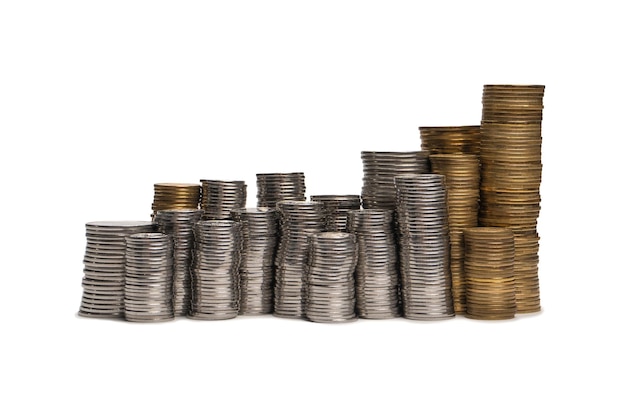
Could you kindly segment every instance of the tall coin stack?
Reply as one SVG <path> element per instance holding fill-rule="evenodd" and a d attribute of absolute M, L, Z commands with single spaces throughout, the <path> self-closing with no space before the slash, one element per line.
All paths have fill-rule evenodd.
<path fill-rule="evenodd" d="M 444 175 L 446 183 L 448 208 L 448 220 L 450 232 L 450 266 L 452 281 L 452 289 L 455 313 L 462 315 L 465 311 L 465 279 L 463 275 L 463 248 L 462 231 L 466 228 L 478 226 L 479 193 L 480 179 L 480 163 L 477 155 L 463 154 L 440 154 L 430 155 L 431 165 L 433 173 Z"/>
<path fill-rule="evenodd" d="M 481 142 L 481 126 L 452 126 L 430 127 L 419 127 L 421 142 L 421 146 L 422 150 L 427 151 L 431 154 L 453 154 L 457 153 L 479 155 Z"/>
<path fill-rule="evenodd" d="M 196 184 L 180 183 L 156 183 L 154 186 L 154 197 L 152 207 L 153 212 L 152 215 L 153 220 L 159 210 L 186 209 L 197 209 L 200 201 L 200 185 Z"/>
<path fill-rule="evenodd" d="M 318 201 L 324 204 L 324 208 L 326 217 L 326 231 L 332 231 L 345 232 L 348 218 L 348 212 L 352 210 L 359 210 L 361 205 L 360 195 L 313 195 L 309 198 L 313 201 Z"/>
<path fill-rule="evenodd" d="M 483 226 L 508 227 L 514 232 L 516 249 L 515 274 L 517 297 L 517 313 L 535 312 L 541 310 L 540 301 L 538 271 L 538 259 L 539 237 L 537 233 L 537 220 L 540 209 L 540 186 L 542 170 L 541 153 L 542 138 L 541 133 L 544 85 L 485 85 L 483 91 L 483 107 L 481 129 L 482 140 L 481 151 L 481 208 L 479 216 L 479 224 Z"/>
<path fill-rule="evenodd" d="M 356 236 L 358 245 L 358 260 L 355 272 L 356 288 L 356 310 L 359 317 L 369 319 L 382 319 L 398 317 L 400 313 L 399 300 L 399 285 L 397 255 L 394 228 L 394 215 L 392 210 L 365 209 L 349 211 L 347 230 Z"/>
<path fill-rule="evenodd" d="M 241 262 L 239 271 L 240 287 L 240 299 L 239 314 L 248 315 L 268 314 L 272 312 L 273 308 L 274 276 L 274 263 L 278 234 L 277 210 L 272 208 L 241 208 L 232 210 L 232 219 L 241 224 L 241 235 L 242 239 Z"/>
<path fill-rule="evenodd" d="M 200 179 L 202 188 L 200 208 L 204 211 L 203 219 L 207 220 L 225 220 L 230 219 L 231 210 L 238 208 L 243 208 L 246 206 L 247 192 L 247 187 L 244 181 L 230 181 L 210 180 Z"/>
<path fill-rule="evenodd" d="M 396 177 L 395 181 L 397 190 L 397 218 L 399 233 L 400 268 L 402 281 L 402 298 L 405 318 L 423 320 L 454 317 L 454 311 L 449 263 L 449 243 L 446 199 L 445 176 L 436 174 L 417 175 Z"/>
<path fill-rule="evenodd" d="M 325 232 L 312 234 L 310 238 L 305 290 L 305 314 L 308 319 L 315 322 L 340 322 L 355 319 L 355 290 L 354 273 L 358 255 L 356 237 L 352 234 L 341 232 Z"/>
<path fill-rule="evenodd" d="M 276 204 L 280 201 L 306 201 L 305 193 L 306 189 L 304 172 L 296 172 L 294 173 L 262 173 L 256 174 L 257 180 L 257 207 L 265 207 L 276 208 Z"/>
<path fill-rule="evenodd" d="M 279 215 L 280 237 L 275 262 L 276 268 L 274 294 L 274 315 L 279 317 L 294 318 L 303 318 L 303 288 L 305 276 L 305 268 L 308 251 L 308 238 L 310 234 L 322 232 L 325 230 L 325 221 L 323 204 L 319 202 L 291 201 L 282 201 L 277 204 Z"/>
<path fill-rule="evenodd" d="M 467 284 L 467 307 L 466 316 L 475 319 L 509 319 L 515 317 L 516 307 L 516 295 L 514 271 L 514 264 L 515 252 L 513 232 L 506 228 L 478 227 L 465 229 L 464 233 L 465 251 L 465 271 Z"/>
<path fill-rule="evenodd" d="M 363 207 L 366 209 L 389 209 L 394 210 L 396 205 L 396 192 L 394 182 L 394 177 L 402 175 L 412 175 L 430 173 L 430 166 L 428 157 L 429 153 L 424 151 L 408 152 L 382 152 L 362 151 L 361 156 L 364 174 L 363 180 L 362 195 Z"/>
<path fill-rule="evenodd" d="M 138 233 L 126 237 L 126 274 L 124 304 L 125 320 L 136 322 L 155 322 L 172 320 L 174 316 L 172 300 L 173 248 L 171 237 L 161 233 Z"/>
<path fill-rule="evenodd" d="M 173 305 L 175 316 L 186 316 L 189 310 L 191 298 L 191 261 L 193 256 L 194 242 L 193 225 L 201 219 L 203 211 L 198 209 L 180 209 L 178 210 L 166 210 L 158 211 L 155 217 L 155 221 L 158 225 L 159 231 L 172 236 L 174 247 L 173 298 Z"/>
<path fill-rule="evenodd" d="M 192 297 L 191 306 L 188 316 L 195 319 L 210 320 L 232 319 L 238 315 L 239 307 L 239 274 L 241 243 L 241 224 L 230 220 L 204 220 L 195 223 L 194 228 L 196 250 L 193 264 Z"/>
<path fill-rule="evenodd" d="M 108 318 L 123 317 L 124 313 L 125 259 L 126 243 L 125 238 L 131 234 L 155 231 L 155 225 L 148 221 L 99 221 L 86 223 L 86 237 L 87 243 L 83 261 L 84 265 L 84 275 L 82 282 L 83 291 L 79 315 L 87 317 Z"/>

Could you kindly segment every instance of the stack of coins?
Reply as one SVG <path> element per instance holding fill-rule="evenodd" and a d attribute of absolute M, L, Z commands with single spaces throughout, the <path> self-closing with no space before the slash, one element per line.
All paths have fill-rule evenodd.
<path fill-rule="evenodd" d="M 517 245 L 521 248 L 516 263 L 517 312 L 522 314 L 541 310 L 540 303 L 538 269 L 538 247 L 537 220 L 540 209 L 540 186 L 542 170 L 541 153 L 542 136 L 541 132 L 544 86 L 538 85 L 485 85 L 483 92 L 483 109 L 481 129 L 482 140 L 481 151 L 481 208 L 479 216 L 479 224 L 483 226 L 504 227 L 510 228 L 514 233 Z"/>
<path fill-rule="evenodd" d="M 448 209 L 448 220 L 450 232 L 450 265 L 455 313 L 462 315 L 465 311 L 465 280 L 463 276 L 463 253 L 462 230 L 466 228 L 478 226 L 479 193 L 480 179 L 480 165 L 478 156 L 467 154 L 436 154 L 430 156 L 431 164 L 433 173 L 444 175 L 446 182 Z"/>
<path fill-rule="evenodd" d="M 158 211 L 155 217 L 155 221 L 158 225 L 159 231 L 172 236 L 174 247 L 173 298 L 173 305 L 175 316 L 186 316 L 189 310 L 191 298 L 191 272 L 190 267 L 193 254 L 194 244 L 193 225 L 201 219 L 203 211 L 198 209 L 180 209 L 178 210 L 166 210 Z"/>
<path fill-rule="evenodd" d="M 264 173 L 256 174 L 257 180 L 257 207 L 265 207 L 276 208 L 276 204 L 280 201 L 306 201 L 305 193 L 306 189 L 304 172 L 296 172 L 294 173 Z"/>
<path fill-rule="evenodd" d="M 192 299 L 189 317 L 194 319 L 211 320 L 231 319 L 238 315 L 239 307 L 239 273 L 241 242 L 241 224 L 230 220 L 204 220 L 198 222 L 194 225 L 195 243 L 196 250 L 193 264 Z"/>
<path fill-rule="evenodd" d="M 513 232 L 505 228 L 478 227 L 465 229 L 464 233 L 465 249 L 465 270 L 467 290 L 467 307 L 466 316 L 475 319 L 509 319 L 515 317 L 516 307 L 516 295 L 514 269 L 515 250 Z"/>
<path fill-rule="evenodd" d="M 283 201 L 278 203 L 280 237 L 275 262 L 276 268 L 274 294 L 274 315 L 279 317 L 294 318 L 303 318 L 303 288 L 305 276 L 305 268 L 308 249 L 308 235 L 315 233 L 323 232 L 325 228 L 324 208 L 322 203 L 318 202 L 292 201 Z"/>
<path fill-rule="evenodd" d="M 429 153 L 424 151 L 410 152 L 378 152 L 362 151 L 361 156 L 364 172 L 362 192 L 363 207 L 366 209 L 395 209 L 396 201 L 396 193 L 394 183 L 395 176 L 422 174 L 430 172 L 430 166 L 428 157 Z"/>
<path fill-rule="evenodd" d="M 400 269 L 402 280 L 402 298 L 405 318 L 422 320 L 447 318 L 455 316 L 451 288 L 451 281 L 449 263 L 449 243 L 446 200 L 445 176 L 436 174 L 417 175 L 396 177 L 395 181 L 397 190 L 397 206 L 396 210 L 399 234 Z"/>
<path fill-rule="evenodd" d="M 87 241 L 84 259 L 84 276 L 82 280 L 83 292 L 79 314 L 86 317 L 107 318 L 124 317 L 124 301 L 126 236 L 137 233 L 151 232 L 155 230 L 155 225 L 148 221 L 99 221 L 86 223 L 86 237 Z"/>
<path fill-rule="evenodd" d="M 358 246 L 358 260 L 355 273 L 356 287 L 356 310 L 359 317 L 370 319 L 382 319 L 398 317 L 400 315 L 397 254 L 393 220 L 394 215 L 392 210 L 364 209 L 349 212 L 347 231 L 356 235 Z"/>
<path fill-rule="evenodd" d="M 124 304 L 124 312 L 126 320 L 136 322 L 155 322 L 172 320 L 174 316 L 172 301 L 173 255 L 173 244 L 170 236 L 160 233 L 140 233 L 126 237 L 126 274 Z"/>
<path fill-rule="evenodd" d="M 230 219 L 231 210 L 238 208 L 244 208 L 246 205 L 247 191 L 247 187 L 244 181 L 231 181 L 209 180 L 201 179 L 202 191 L 200 207 L 204 212 L 203 219 L 207 220 L 225 220 Z"/>
<path fill-rule="evenodd" d="M 161 210 L 186 209 L 197 209 L 200 201 L 200 195 L 201 189 L 198 184 L 178 183 L 158 183 L 154 185 L 154 198 L 152 206 L 153 213 L 151 218 L 155 217 L 157 212 Z"/>
<path fill-rule="evenodd" d="M 268 208 L 243 208 L 232 210 L 232 219 L 241 224 L 242 243 L 241 262 L 239 271 L 240 285 L 240 299 L 239 314 L 247 315 L 270 314 L 273 309 L 274 273 L 274 260 L 278 237 L 277 209 Z"/>
<path fill-rule="evenodd" d="M 360 195 L 313 195 L 309 198 L 313 201 L 318 201 L 323 203 L 326 217 L 326 231 L 332 231 L 345 232 L 348 218 L 348 211 L 360 209 L 361 204 Z"/>
<path fill-rule="evenodd" d="M 355 290 L 354 273 L 358 255 L 356 237 L 352 234 L 341 232 L 324 232 L 310 235 L 305 292 L 305 314 L 308 319 L 315 322 L 341 322 L 355 319 Z"/>
<path fill-rule="evenodd" d="M 447 154 L 460 153 L 477 155 L 480 153 L 481 137 L 481 126 L 453 126 L 431 127 L 420 127 L 421 148 L 431 154 L 438 154 L 442 153 Z"/>

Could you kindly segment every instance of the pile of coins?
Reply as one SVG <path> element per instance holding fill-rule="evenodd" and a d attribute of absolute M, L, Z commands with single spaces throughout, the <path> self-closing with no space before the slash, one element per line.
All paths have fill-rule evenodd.
<path fill-rule="evenodd" d="M 279 215 L 280 237 L 275 262 L 276 268 L 274 294 L 274 316 L 290 318 L 303 318 L 303 288 L 305 276 L 305 268 L 308 249 L 308 238 L 310 234 L 323 232 L 325 228 L 324 208 L 322 203 L 318 202 L 294 201 L 282 201 L 277 204 Z"/>
<path fill-rule="evenodd" d="M 395 178 L 397 193 L 397 217 L 399 236 L 400 269 L 402 281 L 402 299 L 405 318 L 423 320 L 448 318 L 455 316 L 451 288 L 451 281 L 449 263 L 449 244 L 446 199 L 445 176 L 436 174 L 421 174 L 423 175 L 400 176 Z"/>
<path fill-rule="evenodd" d="M 241 224 L 241 237 L 242 241 L 241 262 L 239 271 L 240 287 L 240 299 L 239 314 L 247 315 L 270 314 L 273 309 L 274 273 L 274 261 L 278 235 L 277 209 L 269 208 L 242 208 L 232 210 L 232 219 Z"/>
<path fill-rule="evenodd" d="M 193 225 L 201 219 L 203 211 L 198 209 L 180 209 L 178 210 L 166 210 L 158 211 L 155 217 L 155 221 L 160 232 L 171 236 L 174 244 L 173 299 L 173 305 L 175 316 L 184 316 L 188 314 L 190 306 L 191 296 L 191 273 L 190 268 L 193 255 L 194 244 Z"/>
<path fill-rule="evenodd" d="M 514 317 L 516 312 L 516 295 L 514 269 L 515 250 L 513 232 L 505 228 L 477 227 L 464 230 L 465 252 L 465 261 L 467 309 L 465 315 L 469 318 L 488 320 L 503 319 L 510 319 Z"/>
<path fill-rule="evenodd" d="M 174 319 L 174 314 L 172 302 L 173 246 L 171 238 L 161 233 L 139 233 L 126 237 L 126 275 L 124 297 L 124 313 L 126 320 L 136 322 L 153 322 L 166 321 Z"/>
<path fill-rule="evenodd" d="M 238 208 L 243 208 L 246 206 L 247 192 L 247 187 L 244 181 L 231 181 L 209 180 L 201 179 L 202 192 L 200 208 L 204 211 L 203 219 L 208 220 L 216 220 L 229 219 L 232 210 Z"/>
<path fill-rule="evenodd" d="M 230 220 L 202 220 L 194 224 L 195 244 L 196 249 L 193 264 L 192 297 L 191 306 L 188 316 L 195 319 L 210 320 L 232 319 L 238 315 L 239 307 L 239 273 L 241 242 L 241 224 Z"/>
<path fill-rule="evenodd" d="M 324 207 L 326 219 L 326 231 L 332 231 L 345 232 L 348 218 L 348 212 L 352 210 L 359 210 L 361 206 L 361 202 L 360 195 L 313 195 L 309 198 L 313 201 L 318 201 L 324 204 Z"/>
<path fill-rule="evenodd" d="M 280 201 L 306 201 L 305 192 L 306 190 L 304 173 L 300 172 L 294 173 L 264 173 L 256 174 L 257 180 L 257 207 L 265 207 L 276 208 L 276 204 Z"/>
<path fill-rule="evenodd" d="M 452 154 L 457 153 L 478 155 L 480 153 L 481 139 L 481 126 L 453 126 L 431 127 L 420 127 L 421 148 L 431 154 Z"/>
<path fill-rule="evenodd" d="M 540 187 L 542 171 L 541 152 L 542 137 L 541 132 L 544 86 L 538 85 L 485 85 L 483 91 L 483 107 L 481 129 L 482 140 L 481 151 L 481 206 L 478 223 L 483 226 L 504 227 L 510 228 L 514 232 L 516 247 L 520 247 L 519 258 L 516 254 L 516 263 L 517 313 L 535 312 L 541 310 L 540 303 L 538 273 L 538 257 L 539 237 L 536 230 L 540 207 Z"/>
<path fill-rule="evenodd" d="M 400 316 L 398 267 L 396 245 L 394 229 L 394 215 L 392 210 L 364 209 L 349 212 L 347 231 L 355 235 L 358 243 L 358 260 L 355 272 L 356 288 L 356 310 L 359 318 L 376 319 L 386 319 Z"/>
<path fill-rule="evenodd" d="M 200 195 L 201 189 L 198 184 L 178 183 L 158 183 L 154 185 L 154 197 L 152 207 L 152 218 L 155 218 L 157 212 L 161 210 L 186 209 L 197 209 L 200 201 Z"/>
<path fill-rule="evenodd" d="M 125 259 L 126 243 L 125 238 L 130 235 L 138 233 L 145 233 L 154 231 L 154 223 L 147 221 L 101 221 L 86 223 L 86 235 L 87 243 L 83 261 L 84 265 L 84 275 L 82 282 L 83 291 L 79 315 L 87 317 L 108 318 L 123 317 L 124 313 Z"/>
<path fill-rule="evenodd" d="M 348 321 L 356 318 L 355 309 L 355 290 L 354 273 L 358 255 L 356 237 L 352 234 L 341 232 L 324 232 L 310 235 L 309 251 L 307 263 L 305 294 L 305 314 L 308 319 L 315 322 L 339 322 Z"/>
<path fill-rule="evenodd" d="M 396 192 L 393 179 L 397 176 L 430 173 L 429 153 L 424 151 L 408 152 L 380 152 L 362 151 L 361 156 L 364 174 L 363 180 L 362 195 L 363 207 L 366 209 L 395 209 L 396 201 Z"/>

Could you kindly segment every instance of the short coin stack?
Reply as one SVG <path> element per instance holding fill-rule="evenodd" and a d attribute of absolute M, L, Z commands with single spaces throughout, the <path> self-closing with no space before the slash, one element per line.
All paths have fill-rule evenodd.
<path fill-rule="evenodd" d="M 345 232 L 347 223 L 348 213 L 351 210 L 359 210 L 361 205 L 360 195 L 313 195 L 309 198 L 313 201 L 318 201 L 323 203 L 326 217 L 326 231 L 332 231 Z"/>
<path fill-rule="evenodd" d="M 338 232 L 324 232 L 310 235 L 305 292 L 305 314 L 308 319 L 315 322 L 337 322 L 348 321 L 356 318 L 355 309 L 355 291 L 354 272 L 358 256 L 356 239 L 353 234 Z"/>
<path fill-rule="evenodd" d="M 124 317 L 124 302 L 126 237 L 132 234 L 154 231 L 155 225 L 149 221 L 99 221 L 86 223 L 86 235 L 87 241 L 84 259 L 84 276 L 82 280 L 83 292 L 79 315 L 87 317 L 107 318 Z"/>
<path fill-rule="evenodd" d="M 200 185 L 196 184 L 182 183 L 156 183 L 154 186 L 154 197 L 152 206 L 153 214 L 153 219 L 157 212 L 161 210 L 184 209 L 197 209 L 200 201 Z"/>
<path fill-rule="evenodd" d="M 275 262 L 276 268 L 274 294 L 274 316 L 290 318 L 303 318 L 303 288 L 305 276 L 305 268 L 309 242 L 307 237 L 311 234 L 325 231 L 325 221 L 323 204 L 319 202 L 291 201 L 282 201 L 277 204 L 279 215 L 280 235 Z"/>
<path fill-rule="evenodd" d="M 516 307 L 516 297 L 514 267 L 515 250 L 513 232 L 505 228 L 479 227 L 466 229 L 464 233 L 465 251 L 465 269 L 467 292 L 467 307 L 466 316 L 475 319 L 509 319 L 515 317 Z"/>
<path fill-rule="evenodd" d="M 445 179 L 443 175 L 433 174 L 416 175 L 395 177 L 397 191 L 397 206 L 396 210 L 399 234 L 400 269 L 402 280 L 402 298 L 405 318 L 423 320 L 454 317 L 454 309 L 451 288 L 451 281 L 449 263 L 449 244 L 446 199 Z"/>
<path fill-rule="evenodd" d="M 155 322 L 172 320 L 174 316 L 172 301 L 173 247 L 171 237 L 161 233 L 140 233 L 126 237 L 126 274 L 124 304 L 124 312 L 126 320 L 136 322 Z"/>
<path fill-rule="evenodd" d="M 356 235 L 358 246 L 358 260 L 355 273 L 356 287 L 356 310 L 359 318 L 376 319 L 396 318 L 400 315 L 399 298 L 399 285 L 397 256 L 394 227 L 394 215 L 392 210 L 365 209 L 350 211 L 348 220 L 347 231 Z"/>
<path fill-rule="evenodd" d="M 478 155 L 480 153 L 481 137 L 481 126 L 477 125 L 475 126 L 453 126 L 431 127 L 420 127 L 421 149 L 427 151 L 432 155 L 441 153 L 448 154 L 458 153 Z"/>
<path fill-rule="evenodd" d="M 208 220 L 223 220 L 230 219 L 230 214 L 233 209 L 238 208 L 242 208 L 246 206 L 247 192 L 247 187 L 244 181 L 232 181 L 210 180 L 201 179 L 202 191 L 200 208 L 204 211 L 203 219 Z"/>
<path fill-rule="evenodd" d="M 306 201 L 305 193 L 306 189 L 304 172 L 295 172 L 293 173 L 262 173 L 256 174 L 257 180 L 257 207 L 265 207 L 276 208 L 276 204 L 280 201 Z"/>
<path fill-rule="evenodd" d="M 278 236 L 277 210 L 272 208 L 242 208 L 232 210 L 232 219 L 241 224 L 242 245 L 241 256 L 241 262 L 239 271 L 240 285 L 240 301 L 239 314 L 246 315 L 269 314 L 273 309 L 274 273 L 274 261 Z"/>
<path fill-rule="evenodd" d="M 241 242 L 241 224 L 230 220 L 204 220 L 195 223 L 194 228 L 196 250 L 193 264 L 192 297 L 191 306 L 188 316 L 195 319 L 210 320 L 232 319 L 238 315 L 239 307 L 239 273 Z"/>

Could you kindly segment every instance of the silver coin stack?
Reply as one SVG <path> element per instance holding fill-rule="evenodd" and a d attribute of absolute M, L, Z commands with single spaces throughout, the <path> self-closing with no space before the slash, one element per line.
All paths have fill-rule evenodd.
<path fill-rule="evenodd" d="M 424 175 L 400 176 L 395 179 L 397 191 L 397 217 L 399 236 L 400 269 L 402 281 L 402 298 L 405 317 L 409 319 L 427 320 L 454 317 L 454 309 L 451 288 L 449 241 L 446 199 L 445 176 L 437 174 L 422 174 Z"/>
<path fill-rule="evenodd" d="M 294 173 L 264 173 L 256 174 L 257 180 L 257 207 L 265 207 L 276 208 L 276 204 L 280 201 L 306 201 L 305 192 L 306 190 L 304 173 L 300 172 Z"/>
<path fill-rule="evenodd" d="M 355 273 L 356 285 L 356 310 L 359 317 L 370 319 L 382 319 L 399 317 L 401 313 L 399 303 L 399 285 L 397 254 L 393 219 L 394 215 L 392 210 L 366 209 L 350 211 L 346 230 L 356 236 L 358 245 L 358 260 Z"/>
<path fill-rule="evenodd" d="M 364 172 L 362 192 L 363 207 L 366 209 L 389 209 L 394 210 L 396 205 L 396 194 L 394 178 L 401 175 L 412 175 L 430 173 L 429 153 L 426 151 L 404 152 L 380 152 L 362 151 L 361 156 Z"/>
<path fill-rule="evenodd" d="M 125 256 L 125 237 L 134 233 L 151 232 L 155 230 L 155 225 L 149 221 L 100 221 L 86 223 L 86 238 L 87 242 L 84 258 L 84 276 L 82 280 L 83 292 L 80 309 L 78 314 L 85 317 L 108 318 L 124 317 Z"/>
<path fill-rule="evenodd" d="M 284 201 L 277 203 L 279 216 L 279 242 L 275 262 L 276 268 L 274 294 L 274 315 L 279 317 L 294 318 L 303 318 L 303 288 L 305 276 L 306 259 L 308 251 L 308 235 L 315 233 L 323 232 L 325 228 L 325 222 L 323 204 L 319 202 L 291 201 Z"/>
<path fill-rule="evenodd" d="M 232 210 L 231 216 L 233 220 L 241 224 L 242 249 L 241 254 L 241 262 L 239 271 L 240 285 L 240 299 L 239 314 L 247 315 L 270 314 L 273 309 L 274 273 L 274 260 L 278 236 L 278 214 L 276 209 L 270 208 L 241 208 Z"/>
<path fill-rule="evenodd" d="M 313 195 L 309 198 L 313 201 L 318 201 L 323 203 L 326 217 L 326 231 L 332 231 L 345 232 L 348 218 L 348 212 L 352 210 L 359 210 L 361 206 L 360 195 Z"/>
<path fill-rule="evenodd" d="M 341 322 L 356 319 L 355 306 L 355 284 L 354 275 L 358 254 L 356 237 L 352 234 L 341 232 L 323 232 L 310 235 L 305 288 L 305 316 L 310 320 L 316 322 Z"/>
<path fill-rule="evenodd" d="M 125 292 L 124 301 L 124 311 L 126 320 L 134 322 L 153 322 L 166 321 L 174 319 L 172 298 L 173 258 L 173 245 L 171 237 L 161 233 L 139 233 L 126 237 L 126 268 Z"/>
<path fill-rule="evenodd" d="M 204 211 L 203 220 L 225 220 L 230 219 L 230 214 L 233 209 L 238 208 L 243 208 L 246 206 L 247 192 L 247 187 L 244 181 L 231 181 L 209 180 L 201 179 L 202 189 L 200 207 Z"/>
<path fill-rule="evenodd" d="M 193 263 L 192 298 L 189 314 L 190 318 L 206 320 L 218 320 L 235 318 L 238 314 L 239 308 L 239 274 L 241 243 L 241 224 L 230 220 L 204 220 L 196 223 L 194 227 L 195 241 L 195 255 Z"/>
<path fill-rule="evenodd" d="M 180 209 L 178 210 L 166 210 L 158 211 L 155 217 L 155 221 L 158 225 L 159 231 L 172 236 L 174 247 L 173 299 L 174 312 L 176 316 L 186 316 L 190 308 L 191 292 L 191 262 L 193 255 L 194 242 L 193 225 L 201 219 L 203 211 L 196 209 Z"/>

